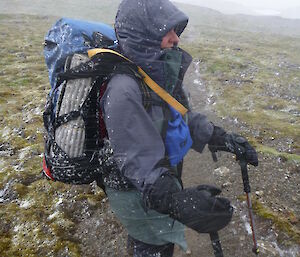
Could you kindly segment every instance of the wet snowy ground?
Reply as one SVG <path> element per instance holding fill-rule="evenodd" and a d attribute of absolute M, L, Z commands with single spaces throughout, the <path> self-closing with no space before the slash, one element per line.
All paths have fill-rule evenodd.
<path fill-rule="evenodd" d="M 0 67 L 4 67 L 0 73 L 0 113 L 0 256 L 84 256 L 126 256 L 126 233 L 109 208 L 109 204 L 101 191 L 93 185 L 89 186 L 70 186 L 47 181 L 40 176 L 42 147 L 42 123 L 41 114 L 46 95 L 49 88 L 44 64 L 42 59 L 41 38 L 51 22 L 46 18 L 20 16 L 16 17 L 0 16 L 1 22 L 4 26 L 0 27 L 1 36 Z M 259 152 L 260 165 L 256 168 L 251 167 L 249 171 L 253 197 L 279 218 L 277 224 L 272 220 L 255 214 L 256 231 L 262 257 L 276 256 L 299 257 L 300 177 L 299 163 L 287 160 L 286 156 Z M 288 137 L 278 137 L 276 131 L 266 135 L 260 124 L 255 126 L 256 120 L 243 120 L 243 116 L 237 117 L 233 111 L 237 105 L 227 106 L 229 114 L 220 113 L 218 105 L 222 99 L 225 86 L 234 86 L 237 92 L 241 92 L 245 83 L 254 84 L 261 79 L 255 66 L 237 72 L 243 76 L 236 76 L 222 66 L 228 65 L 225 61 L 215 67 L 214 63 L 221 61 L 215 55 L 214 50 L 233 54 L 242 52 L 223 45 L 224 42 L 213 41 L 204 34 L 200 46 L 205 42 L 205 48 L 193 52 L 196 58 L 190 69 L 185 83 L 191 94 L 191 101 L 195 110 L 205 113 L 216 124 L 224 127 L 229 130 L 260 138 L 263 144 L 281 150 L 297 154 L 297 149 L 291 141 L 294 130 L 288 130 Z M 213 184 L 223 188 L 223 195 L 229 198 L 235 207 L 234 219 L 220 234 L 225 256 L 236 257 L 252 257 L 252 242 L 246 205 L 242 199 L 243 189 L 239 167 L 230 154 L 222 154 L 217 164 L 213 162 L 210 153 L 206 151 L 200 155 L 192 151 L 186 158 L 184 169 L 184 185 Z M 289 114 L 288 118 L 297 133 L 299 121 L 297 99 L 297 88 L 299 76 L 297 63 L 278 61 L 284 71 L 276 75 L 267 58 L 260 58 L 275 77 L 288 81 L 287 88 L 273 82 L 267 83 L 270 77 L 263 73 L 263 79 L 267 81 L 261 95 L 269 95 L 274 103 L 270 108 L 275 120 L 277 111 L 286 110 Z M 187 229 L 187 237 L 190 250 L 189 256 L 198 257 L 214 256 L 208 235 L 199 235 Z M 254 50 L 247 44 L 248 50 L 243 53 L 252 56 L 257 52 L 272 51 L 272 46 L 262 43 L 262 47 Z M 286 108 L 286 104 L 276 101 L 282 96 L 292 103 L 293 108 Z M 249 112 L 258 104 L 255 100 L 249 99 Z M 256 82 L 244 82 L 249 76 L 258 77 Z M 187 256 L 177 248 L 175 257 Z M 232 34 L 238 40 L 242 40 L 239 34 Z M 210 58 L 202 57 L 207 54 Z"/>

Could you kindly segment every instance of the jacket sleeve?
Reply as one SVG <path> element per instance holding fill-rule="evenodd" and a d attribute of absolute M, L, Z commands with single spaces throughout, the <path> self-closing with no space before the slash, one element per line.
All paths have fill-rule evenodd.
<path fill-rule="evenodd" d="M 209 141 L 212 135 L 214 127 L 212 122 L 208 121 L 208 120 L 206 116 L 202 114 L 190 111 L 188 113 L 188 124 L 193 142 L 192 148 L 196 151 L 201 153 L 203 150 L 205 146 Z"/>
<path fill-rule="evenodd" d="M 165 148 L 160 133 L 156 128 L 150 116 L 146 111 L 143 105 L 141 92 L 138 84 L 134 79 L 126 75 L 117 74 L 113 77 L 108 84 L 106 91 L 101 100 L 101 105 L 108 134 L 114 153 L 117 162 L 122 175 L 129 179 L 137 189 L 143 193 L 164 173 L 168 170 L 157 165 L 164 157 L 165 153 Z"/>

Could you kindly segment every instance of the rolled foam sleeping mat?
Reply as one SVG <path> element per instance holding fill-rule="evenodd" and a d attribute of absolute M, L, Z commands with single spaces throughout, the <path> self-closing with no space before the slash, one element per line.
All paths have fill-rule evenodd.
<path fill-rule="evenodd" d="M 63 124 L 55 130 L 55 141 L 59 146 L 70 158 L 79 157 L 84 154 L 85 130 L 84 119 L 81 116 L 76 119 Z M 69 80 L 65 86 L 65 89 L 63 98 L 59 112 L 59 116 L 70 113 L 72 111 L 77 111 L 81 108 L 91 89 L 91 78 L 84 78 L 78 79 Z M 72 58 L 70 68 L 76 67 L 82 63 L 88 61 L 89 59 L 86 55 L 78 54 L 74 54 Z"/>

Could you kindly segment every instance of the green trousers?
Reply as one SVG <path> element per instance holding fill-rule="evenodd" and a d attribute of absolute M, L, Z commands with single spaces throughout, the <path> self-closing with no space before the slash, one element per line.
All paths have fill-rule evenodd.
<path fill-rule="evenodd" d="M 167 215 L 159 213 L 153 210 L 147 210 L 143 204 L 141 193 L 134 189 L 127 191 L 121 191 L 110 188 L 106 188 L 106 192 L 110 203 L 111 208 L 123 225 L 127 230 L 129 235 L 135 239 L 148 244 L 157 245 L 162 245 L 172 243 L 179 245 L 185 252 L 187 248 L 187 245 L 184 234 L 184 225 L 172 219 Z"/>

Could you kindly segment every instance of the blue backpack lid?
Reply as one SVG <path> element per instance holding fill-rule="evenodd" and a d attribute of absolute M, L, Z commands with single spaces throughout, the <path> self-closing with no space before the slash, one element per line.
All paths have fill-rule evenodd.
<path fill-rule="evenodd" d="M 50 84 L 52 89 L 55 87 L 57 76 L 59 73 L 63 71 L 64 66 L 67 56 L 76 53 L 85 52 L 89 49 L 94 48 L 94 46 L 87 44 L 86 41 L 87 38 L 92 41 L 94 32 L 99 32 L 113 42 L 111 46 L 107 46 L 114 49 L 117 45 L 116 41 L 117 42 L 114 29 L 112 27 L 102 23 L 90 22 L 85 21 L 66 18 L 62 18 L 56 22 L 48 32 L 45 37 L 45 41 L 44 54 L 46 64 L 48 68 Z"/>

